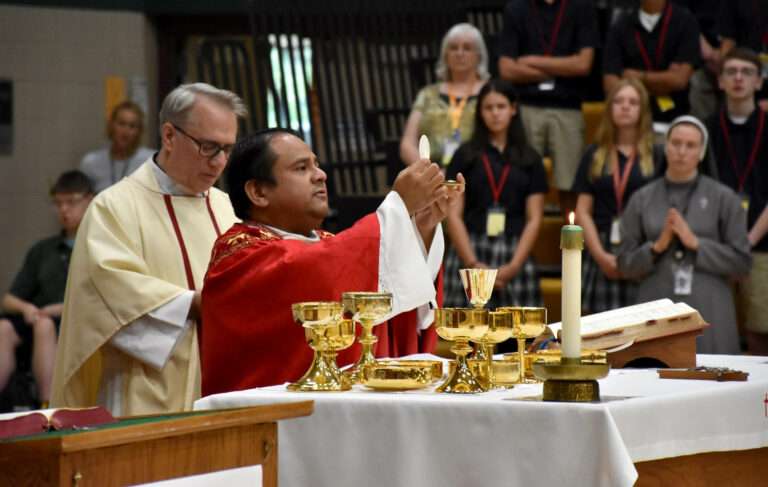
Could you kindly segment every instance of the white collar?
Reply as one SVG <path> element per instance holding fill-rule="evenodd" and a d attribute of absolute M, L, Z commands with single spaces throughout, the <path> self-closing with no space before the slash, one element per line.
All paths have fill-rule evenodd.
<path fill-rule="evenodd" d="M 166 173 L 162 169 L 153 156 L 152 163 L 153 161 L 152 167 L 159 189 L 164 194 L 168 194 L 172 196 L 190 196 L 187 192 Z M 207 193 L 200 193 L 194 196 L 197 197 L 205 197 Z"/>
<path fill-rule="evenodd" d="M 317 242 L 321 240 L 318 234 L 313 230 L 311 236 L 308 236 L 294 233 L 283 230 L 276 227 L 261 223 L 260 225 L 265 227 L 277 234 L 284 239 L 304 241 L 305 242 Z M 245 223 L 250 226 L 255 226 L 255 224 L 248 222 Z"/>
<path fill-rule="evenodd" d="M 640 9 L 639 12 L 639 20 L 641 24 L 646 31 L 651 32 L 654 28 L 660 19 L 662 14 L 661 13 L 653 14 L 649 14 Z"/>
<path fill-rule="evenodd" d="M 742 125 L 746 123 L 749 117 L 747 116 L 736 116 L 729 114 L 728 116 L 732 123 L 736 125 Z"/>

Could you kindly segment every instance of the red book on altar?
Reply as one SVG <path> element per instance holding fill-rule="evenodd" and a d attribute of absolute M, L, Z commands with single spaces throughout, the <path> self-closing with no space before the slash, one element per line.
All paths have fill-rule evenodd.
<path fill-rule="evenodd" d="M 15 437 L 37 434 L 53 430 L 75 429 L 116 422 L 116 419 L 104 408 L 99 406 L 90 408 L 74 409 L 50 409 L 4 415 L 0 415 L 0 440 Z"/>

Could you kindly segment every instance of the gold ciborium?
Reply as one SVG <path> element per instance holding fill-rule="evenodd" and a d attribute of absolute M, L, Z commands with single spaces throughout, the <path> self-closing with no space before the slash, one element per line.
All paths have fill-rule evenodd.
<path fill-rule="evenodd" d="M 351 368 L 343 372 L 351 383 L 360 383 L 363 365 L 376 363 L 373 351 L 373 346 L 377 341 L 377 337 L 372 334 L 372 328 L 392 311 L 392 294 L 377 292 L 345 292 L 342 296 L 344 318 L 359 322 L 362 330 L 358 340 L 362 346 L 360 358 Z"/>
<path fill-rule="evenodd" d="M 353 321 L 343 319 L 341 302 L 303 302 L 293 304 L 292 309 L 294 321 L 304 327 L 306 340 L 314 351 L 313 361 L 309 369 L 298 381 L 287 386 L 288 390 L 295 391 L 339 391 L 348 390 L 352 387 L 349 382 L 343 375 L 337 365 L 336 358 L 338 351 L 348 348 L 354 343 L 355 335 L 355 326 Z"/>
<path fill-rule="evenodd" d="M 545 330 L 547 321 L 546 312 L 546 308 L 540 307 L 504 307 L 497 309 L 511 312 L 514 325 L 512 335 L 517 339 L 518 357 L 518 361 L 520 369 L 520 374 L 519 383 L 538 383 L 538 380 L 526 377 L 525 340 L 529 338 L 533 338 L 537 337 Z"/>
<path fill-rule="evenodd" d="M 488 311 L 484 309 L 466 308 L 443 308 L 435 310 L 435 318 L 436 330 L 439 336 L 446 340 L 455 342 L 450 350 L 457 356 L 456 363 L 456 368 L 446 381 L 437 388 L 437 392 L 458 393 L 471 393 L 484 392 L 485 389 L 468 367 L 466 357 L 472 350 L 468 342 L 478 340 L 488 332 Z"/>

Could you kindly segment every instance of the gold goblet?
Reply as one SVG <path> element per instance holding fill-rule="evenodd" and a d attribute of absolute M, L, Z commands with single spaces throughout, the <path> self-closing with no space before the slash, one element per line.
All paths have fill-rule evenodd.
<path fill-rule="evenodd" d="M 467 366 L 466 355 L 473 350 L 467 343 L 471 340 L 476 341 L 488 332 L 488 311 L 484 309 L 462 308 L 442 308 L 435 310 L 435 317 L 436 331 L 441 338 L 455 343 L 450 350 L 457 356 L 456 363 L 456 368 L 446 381 L 437 388 L 437 392 L 458 393 L 470 393 L 483 392 L 486 390 Z"/>
<path fill-rule="evenodd" d="M 540 335 L 546 327 L 546 308 L 540 307 L 503 307 L 498 310 L 509 310 L 512 314 L 512 319 L 514 324 L 512 336 L 517 339 L 518 355 L 518 361 L 520 369 L 520 376 L 519 383 L 539 383 L 538 379 L 526 378 L 525 340 L 529 338 L 534 338 Z"/>
<path fill-rule="evenodd" d="M 473 268 L 471 269 L 459 269 L 460 278 L 467 298 L 473 308 L 482 309 L 491 298 L 498 269 Z M 490 347 L 490 356 L 485 347 L 480 346 L 473 356 L 475 359 L 482 360 L 492 359 L 493 350 L 493 346 Z"/>
<path fill-rule="evenodd" d="M 352 367 L 344 372 L 345 376 L 353 383 L 360 383 L 363 365 L 376 363 L 373 351 L 373 345 L 379 340 L 372 333 L 372 328 L 392 311 L 392 294 L 377 292 L 347 292 L 342 294 L 342 301 L 344 317 L 360 323 L 362 330 L 359 338 L 362 348 L 360 358 Z"/>
<path fill-rule="evenodd" d="M 514 326 L 512 311 L 503 310 L 491 311 L 488 314 L 488 331 L 481 337 L 475 341 L 479 346 L 478 353 L 475 354 L 475 359 L 486 361 L 488 371 L 487 378 L 488 384 L 483 384 L 488 388 L 493 388 L 497 387 L 493 363 L 493 353 L 495 344 L 505 341 L 513 336 Z"/>
<path fill-rule="evenodd" d="M 473 308 L 483 308 L 490 299 L 492 295 L 494 284 L 496 279 L 497 269 L 472 268 L 474 269 L 459 269 L 460 276 L 467 298 Z"/>
<path fill-rule="evenodd" d="M 309 369 L 298 381 L 287 386 L 288 390 L 295 391 L 338 391 L 349 390 L 351 386 L 348 380 L 344 378 L 336 362 L 337 351 L 348 348 L 354 343 L 355 335 L 354 321 L 342 319 L 342 305 L 337 302 L 303 302 L 293 304 L 292 309 L 294 320 L 304 327 L 306 340 L 314 351 L 313 361 Z"/>

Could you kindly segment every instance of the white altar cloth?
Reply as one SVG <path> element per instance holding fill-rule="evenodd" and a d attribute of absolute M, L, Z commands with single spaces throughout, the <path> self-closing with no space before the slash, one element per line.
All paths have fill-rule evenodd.
<path fill-rule="evenodd" d="M 372 392 L 360 386 L 343 393 L 292 393 L 279 386 L 213 395 L 195 402 L 195 409 L 218 409 L 311 399 L 315 401 L 315 411 L 312 416 L 278 423 L 280 487 L 317 486 L 435 486 L 547 485 L 631 486 L 637 480 L 636 462 L 715 451 L 741 450 L 768 447 L 768 357 L 698 355 L 698 365 L 725 366 L 749 372 L 748 382 L 729 382 L 659 379 L 656 369 L 616 369 L 600 382 L 602 403 L 548 403 L 523 399 L 541 394 L 541 385 L 522 385 L 510 390 L 471 395 L 438 394 L 428 390 L 391 393 Z"/>

